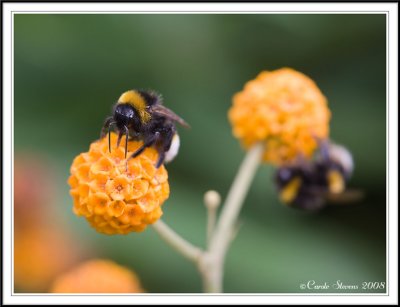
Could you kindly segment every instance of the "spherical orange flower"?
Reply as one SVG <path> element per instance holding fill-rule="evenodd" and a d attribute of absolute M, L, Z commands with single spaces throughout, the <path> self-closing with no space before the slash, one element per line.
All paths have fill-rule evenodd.
<path fill-rule="evenodd" d="M 50 283 L 55 277 L 63 271 L 71 266 L 79 257 L 80 252 L 77 248 L 76 244 L 68 234 L 64 232 L 56 225 L 47 225 L 45 221 L 43 223 L 35 225 L 30 225 L 26 227 L 19 227 L 15 229 L 14 236 L 14 280 L 15 286 L 18 292 L 42 292 L 47 291 Z"/>
<path fill-rule="evenodd" d="M 109 153 L 107 137 L 91 144 L 89 152 L 83 153 L 76 157 L 71 167 L 71 175 L 68 181 L 71 188 L 70 192 L 74 201 L 73 212 L 80 216 L 84 216 L 97 231 L 107 234 L 126 234 L 133 231 L 143 231 L 148 224 L 152 224 L 160 218 L 162 214 L 161 206 L 169 196 L 168 174 L 163 164 L 158 170 L 155 166 L 158 156 L 157 152 L 152 148 L 148 148 L 136 158 L 130 159 L 126 165 L 124 149 L 125 141 L 123 137 L 120 148 L 116 148 L 117 136 L 114 132 L 111 136 L 112 149 Z M 129 141 L 127 158 L 141 146 L 143 142 Z"/>
<path fill-rule="evenodd" d="M 50 292 L 53 293 L 139 293 L 144 292 L 141 286 L 138 278 L 134 272 L 111 261 L 95 259 L 97 260 L 87 261 L 70 271 L 58 277 L 54 282 Z"/>
<path fill-rule="evenodd" d="M 249 148 L 259 142 L 265 142 L 265 151 L 262 160 L 278 165 L 291 162 L 299 155 L 310 158 L 317 146 L 317 140 L 329 137 L 329 128 L 330 112 L 328 108 L 326 99 L 314 82 L 305 75 L 290 68 L 282 68 L 272 72 L 265 71 L 259 74 L 256 79 L 248 82 L 242 91 L 233 96 L 233 105 L 229 111 L 228 116 L 232 126 L 234 136 L 239 139 L 245 148 Z"/>

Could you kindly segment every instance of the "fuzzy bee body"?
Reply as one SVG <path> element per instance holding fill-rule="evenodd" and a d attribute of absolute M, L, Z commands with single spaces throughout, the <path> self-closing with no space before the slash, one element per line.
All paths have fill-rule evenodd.
<path fill-rule="evenodd" d="M 101 137 L 105 136 L 108 131 L 110 137 L 111 128 L 114 124 L 118 132 L 118 139 L 117 143 L 118 147 L 123 134 L 126 136 L 125 151 L 125 156 L 127 152 L 127 145 L 128 139 L 133 139 L 143 141 L 143 145 L 127 159 L 140 155 L 147 147 L 153 147 L 157 150 L 159 157 L 155 167 L 159 168 L 164 161 L 168 162 L 173 159 L 168 154 L 174 138 L 177 134 L 175 123 L 177 122 L 185 127 L 190 127 L 185 121 L 169 109 L 162 105 L 162 99 L 160 95 L 155 92 L 139 90 L 131 90 L 122 94 L 113 108 L 113 116 L 108 117 L 103 126 L 101 133 Z M 109 146 L 111 150 L 111 144 Z"/>
<path fill-rule="evenodd" d="M 357 200 L 361 195 L 359 191 L 354 191 L 346 189 L 346 184 L 350 177 L 353 171 L 353 161 L 350 152 L 342 146 L 331 143 L 322 143 L 320 149 L 320 151 L 314 160 L 308 161 L 301 159 L 292 165 L 279 167 L 275 175 L 275 182 L 282 202 L 296 208 L 308 210 L 318 210 L 324 207 L 328 201 L 334 201 Z"/>

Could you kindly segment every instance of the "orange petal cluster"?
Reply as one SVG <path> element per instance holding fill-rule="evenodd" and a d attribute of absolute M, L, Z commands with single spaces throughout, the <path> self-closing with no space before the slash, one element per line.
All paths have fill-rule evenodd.
<path fill-rule="evenodd" d="M 71 271 L 59 276 L 54 282 L 50 292 L 53 293 L 140 293 L 144 292 L 142 288 L 139 280 L 135 273 L 130 270 L 111 261 L 98 259 L 94 259 L 86 262 L 71 270 Z"/>
<path fill-rule="evenodd" d="M 328 138 L 329 134 L 329 122 L 331 115 L 327 105 L 327 100 L 313 81 L 302 73 L 289 68 L 284 68 L 273 71 L 263 71 L 253 80 L 246 83 L 242 91 L 234 95 L 233 104 L 229 111 L 228 116 L 232 126 L 234 136 L 239 139 L 245 148 L 249 148 L 260 141 L 265 143 L 265 151 L 262 160 L 278 165 L 290 163 L 299 155 L 310 158 L 318 145 L 316 140 Z"/>
<path fill-rule="evenodd" d="M 107 234 L 124 234 L 143 231 L 148 224 L 152 224 L 160 218 L 162 214 L 161 206 L 169 196 L 168 174 L 163 164 L 158 170 L 155 166 L 158 156 L 157 152 L 152 148 L 148 148 L 136 158 L 131 159 L 126 163 L 124 148 L 125 141 L 123 137 L 120 147 L 116 147 L 117 135 L 112 132 L 111 139 L 112 149 L 109 153 L 107 137 L 92 143 L 88 152 L 82 153 L 75 158 L 70 169 L 71 173 L 68 182 L 71 188 L 70 193 L 74 200 L 73 212 L 79 216 L 84 216 L 97 231 Z M 133 141 L 128 141 L 128 157 L 141 146 L 143 142 Z"/>

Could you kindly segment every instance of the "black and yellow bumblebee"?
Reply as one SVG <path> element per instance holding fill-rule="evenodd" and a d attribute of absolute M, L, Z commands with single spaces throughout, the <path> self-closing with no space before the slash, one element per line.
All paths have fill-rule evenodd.
<path fill-rule="evenodd" d="M 354 164 L 352 156 L 349 150 L 342 146 L 328 141 L 320 142 L 319 151 L 312 161 L 299 158 L 294 164 L 281 167 L 277 169 L 275 176 L 275 182 L 279 193 L 279 197 L 282 202 L 296 208 L 314 211 L 321 209 L 329 203 L 345 203 L 358 201 L 363 196 L 361 191 L 354 189 L 347 189 L 346 185 L 350 178 L 353 172 Z"/>
<path fill-rule="evenodd" d="M 154 147 L 157 151 L 159 155 L 156 165 L 157 169 L 165 162 L 171 161 L 178 153 L 180 141 L 177 132 L 175 124 L 176 122 L 187 128 L 190 127 L 184 120 L 162 104 L 163 103 L 161 95 L 154 91 L 142 90 L 133 89 L 125 92 L 121 95 L 113 108 L 113 115 L 107 118 L 104 123 L 101 133 L 101 139 L 108 133 L 109 137 L 109 149 L 111 152 L 111 144 L 110 133 L 113 126 L 115 126 L 118 133 L 117 147 L 119 146 L 122 136 L 126 135 L 125 150 L 125 159 L 127 154 L 127 149 L 128 139 L 139 140 L 143 141 L 143 145 L 132 154 L 127 160 L 138 156 L 148 147 Z"/>

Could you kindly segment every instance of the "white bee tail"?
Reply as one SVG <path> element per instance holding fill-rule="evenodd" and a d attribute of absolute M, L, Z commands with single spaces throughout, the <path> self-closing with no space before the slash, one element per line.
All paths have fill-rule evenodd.
<path fill-rule="evenodd" d="M 170 149 L 165 153 L 165 162 L 167 162 L 167 163 L 171 161 L 175 158 L 178 153 L 180 145 L 180 139 L 178 134 L 176 132 L 175 135 L 173 137 Z"/>

